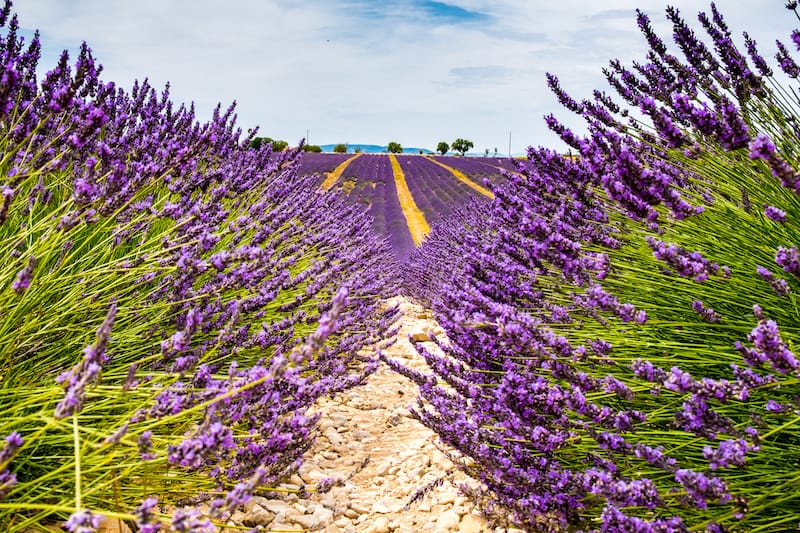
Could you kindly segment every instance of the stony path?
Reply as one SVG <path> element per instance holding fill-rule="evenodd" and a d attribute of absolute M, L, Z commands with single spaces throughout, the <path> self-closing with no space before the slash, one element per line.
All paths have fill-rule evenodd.
<path fill-rule="evenodd" d="M 417 399 L 416 385 L 383 365 L 362 386 L 345 392 L 333 399 L 323 399 L 316 408 L 323 413 L 320 423 L 320 435 L 299 472 L 284 488 L 296 489 L 303 484 L 313 485 L 320 479 L 329 477 L 346 480 L 342 486 L 335 486 L 327 493 L 302 498 L 290 493 L 282 499 L 254 498 L 244 512 L 235 514 L 233 518 L 239 524 L 263 527 L 266 532 L 322 531 L 326 533 L 411 533 L 423 531 L 476 533 L 491 530 L 469 500 L 459 494 L 454 484 L 465 480 L 463 473 L 453 471 L 452 462 L 437 448 L 435 434 L 412 417 L 405 407 Z M 425 367 L 425 363 L 408 341 L 408 335 L 424 335 L 426 331 L 438 328 L 425 310 L 404 300 L 397 300 L 403 313 L 398 342 L 387 350 L 387 355 L 413 368 Z M 423 497 L 409 504 L 416 491 L 435 484 Z"/>

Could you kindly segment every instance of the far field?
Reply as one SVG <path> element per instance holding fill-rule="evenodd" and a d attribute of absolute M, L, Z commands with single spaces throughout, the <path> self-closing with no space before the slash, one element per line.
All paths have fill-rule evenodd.
<path fill-rule="evenodd" d="M 495 183 L 504 180 L 502 171 L 516 171 L 513 161 L 507 158 L 365 154 L 306 153 L 302 157 L 299 174 L 304 175 L 318 175 L 323 190 L 342 190 L 351 200 L 368 206 L 376 232 L 388 237 L 398 258 L 403 259 L 422 242 L 433 224 L 457 206 L 463 206 L 469 197 L 487 201 L 493 196 L 486 183 Z"/>

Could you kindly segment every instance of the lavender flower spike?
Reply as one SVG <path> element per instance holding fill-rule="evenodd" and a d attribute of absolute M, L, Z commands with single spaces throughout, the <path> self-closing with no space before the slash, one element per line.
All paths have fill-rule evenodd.
<path fill-rule="evenodd" d="M 65 524 L 67 530 L 73 533 L 93 533 L 100 527 L 101 516 L 93 514 L 87 510 L 80 510 L 71 515 Z"/>
<path fill-rule="evenodd" d="M 14 282 L 12 284 L 12 288 L 18 296 L 22 294 L 29 288 L 33 276 L 33 272 L 36 262 L 36 257 L 31 256 L 26 267 L 19 271 Z"/>
<path fill-rule="evenodd" d="M 320 350 L 323 346 L 328 337 L 334 330 L 339 316 L 347 305 L 349 292 L 347 288 L 341 287 L 333 299 L 331 309 L 326 313 L 320 317 L 318 327 L 316 331 L 310 335 L 307 341 L 294 355 L 295 363 L 312 360 L 314 354 Z"/>
<path fill-rule="evenodd" d="M 62 373 L 56 378 L 57 382 L 63 384 L 65 388 L 65 398 L 56 406 L 55 413 L 56 418 L 65 418 L 79 412 L 82 407 L 85 396 L 85 390 L 88 385 L 96 382 L 103 364 L 107 363 L 106 349 L 117 310 L 116 302 L 112 304 L 105 319 L 97 332 L 95 343 L 84 348 L 84 358 L 70 370 Z"/>

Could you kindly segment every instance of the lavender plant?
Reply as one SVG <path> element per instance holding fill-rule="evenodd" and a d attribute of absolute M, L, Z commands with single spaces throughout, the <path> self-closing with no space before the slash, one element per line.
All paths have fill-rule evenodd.
<path fill-rule="evenodd" d="M 363 210 L 334 195 L 324 195 L 298 174 L 299 151 L 249 150 L 250 138 L 236 128 L 234 108 L 218 108 L 209 122 L 199 123 L 192 107 L 174 105 L 167 89 L 159 93 L 144 81 L 129 92 L 105 81 L 86 44 L 72 66 L 67 54 L 39 81 L 36 71 L 39 55 L 38 34 L 26 47 L 8 1 L 0 12 L 3 75 L 0 79 L 0 250 L 6 259 L 0 269 L 0 339 L 0 434 L 5 439 L 0 455 L 0 528 L 9 532 L 43 528 L 61 519 L 71 531 L 90 531 L 104 514 L 137 523 L 140 530 L 214 528 L 257 490 L 267 490 L 296 469 L 313 438 L 316 418 L 306 412 L 317 398 L 358 384 L 377 364 L 367 349 L 381 342 L 395 311 L 381 307 L 394 263 L 386 243 L 360 229 L 369 223 Z"/>
<path fill-rule="evenodd" d="M 495 203 L 480 224 L 441 226 L 419 253 L 431 265 L 447 256 L 465 257 L 454 274 L 440 269 L 414 292 L 430 298 L 449 341 L 439 343 L 444 357 L 418 346 L 435 372 L 431 377 L 394 366 L 417 380 L 422 394 L 415 414 L 465 456 L 463 467 L 482 483 L 482 490 L 464 489 L 483 502 L 486 512 L 525 530 L 658 531 L 775 531 L 798 526 L 798 362 L 795 354 L 798 235 L 790 221 L 799 214 L 796 184 L 796 98 L 779 84 L 751 38 L 745 34 L 746 53 L 737 48 L 723 18 L 714 4 L 697 19 L 712 43 L 707 46 L 673 8 L 667 10 L 677 48 L 674 52 L 652 29 L 648 16 L 640 11 L 637 21 L 650 47 L 646 60 L 628 67 L 614 59 L 605 73 L 619 100 L 600 90 L 580 103 L 565 92 L 554 75 L 547 79 L 563 105 L 585 118 L 589 134 L 580 137 L 549 115 L 548 125 L 580 154 L 574 161 L 544 149 L 529 149 L 528 159 L 505 184 L 494 187 Z M 796 71 L 785 45 L 775 58 L 790 77 Z"/>

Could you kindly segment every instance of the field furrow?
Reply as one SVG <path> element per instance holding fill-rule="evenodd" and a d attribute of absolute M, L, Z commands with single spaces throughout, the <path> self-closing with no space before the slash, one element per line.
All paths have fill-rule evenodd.
<path fill-rule="evenodd" d="M 405 218 L 415 246 L 419 246 L 430 231 L 430 227 L 424 215 L 415 202 L 410 190 L 403 171 L 395 155 L 389 155 L 398 197 L 403 214 Z"/>
<path fill-rule="evenodd" d="M 341 176 L 344 171 L 345 171 L 352 161 L 359 157 L 362 154 L 355 154 L 338 165 L 333 171 L 326 174 L 326 178 L 321 186 L 323 190 L 328 190 L 332 188 L 337 182 Z"/>

